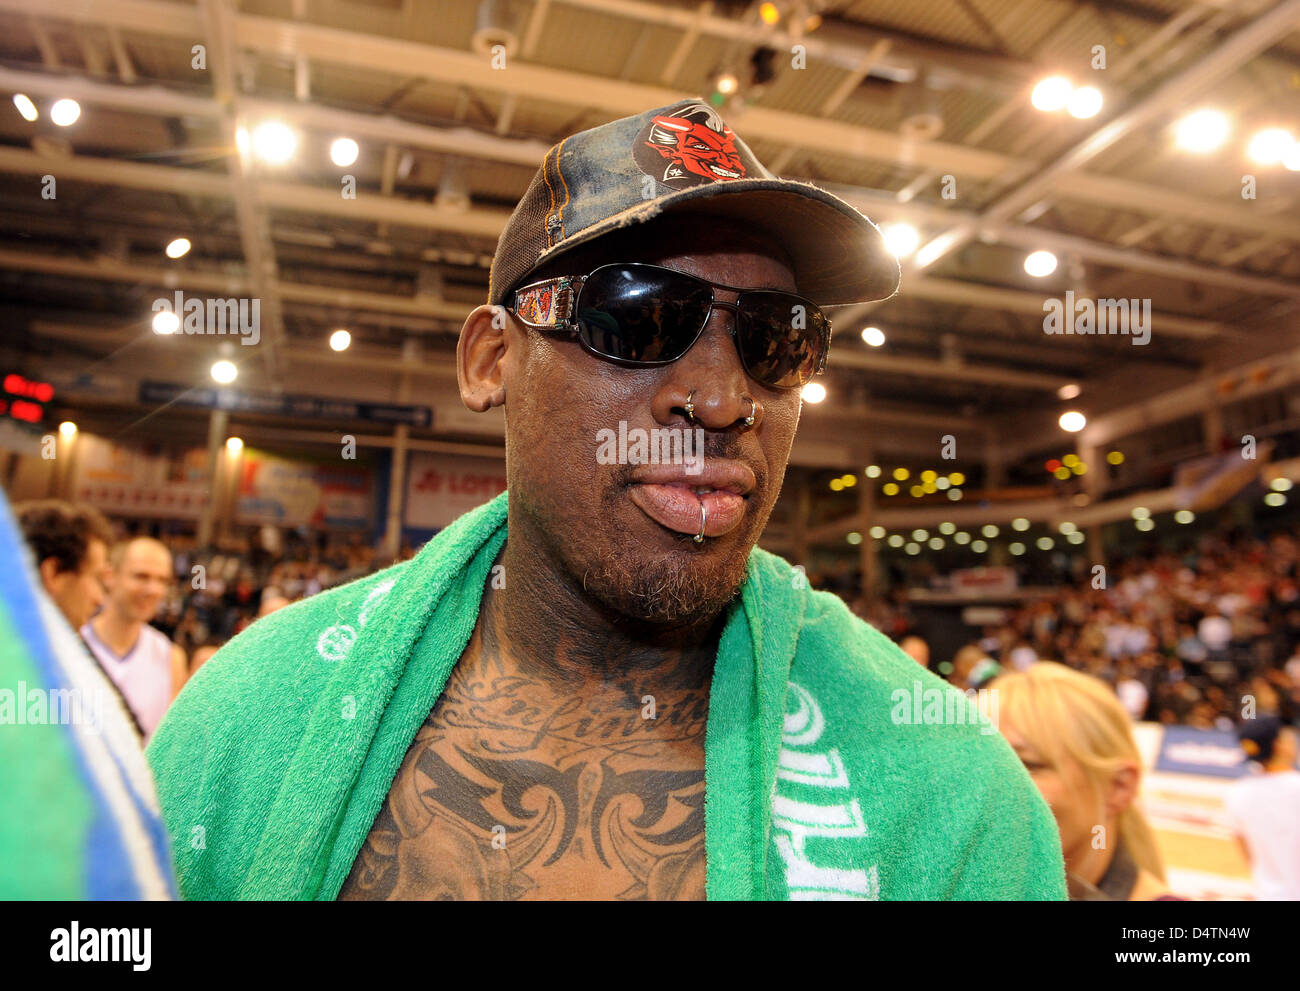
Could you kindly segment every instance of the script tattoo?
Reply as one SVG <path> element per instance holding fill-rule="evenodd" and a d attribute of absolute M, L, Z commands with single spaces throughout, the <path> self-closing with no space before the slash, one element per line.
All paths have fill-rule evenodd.
<path fill-rule="evenodd" d="M 453 672 L 443 694 L 406 754 L 392 788 L 339 896 L 346 899 L 517 899 L 530 896 L 638 899 L 703 899 L 705 874 L 703 741 L 708 712 L 707 686 L 677 687 L 687 680 L 664 671 L 641 670 L 595 702 L 561 690 L 540 675 L 509 673 L 514 664 L 502 663 L 488 624 L 477 651 L 474 644 Z M 656 694 L 655 719 L 643 718 L 641 697 Z"/>

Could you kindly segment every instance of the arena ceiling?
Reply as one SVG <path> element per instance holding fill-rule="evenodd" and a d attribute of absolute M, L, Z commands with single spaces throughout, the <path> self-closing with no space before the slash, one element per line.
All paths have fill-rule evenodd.
<path fill-rule="evenodd" d="M 261 298 L 264 343 L 240 363 L 241 385 L 394 397 L 451 389 L 451 347 L 465 312 L 484 300 L 494 241 L 548 146 L 570 132 L 713 89 L 730 72 L 739 85 L 724 115 L 772 170 L 832 188 L 878 222 L 911 225 L 920 236 L 894 300 L 838 310 L 819 435 L 880 435 L 876 447 L 934 444 L 938 432 L 972 430 L 1012 460 L 1059 442 L 1063 388 L 1090 417 L 1119 416 L 1138 402 L 1187 390 L 1246 360 L 1300 365 L 1300 172 L 1250 161 L 1246 143 L 1263 126 L 1300 127 L 1300 0 L 938 0 L 777 3 L 774 25 L 755 2 L 651 3 L 634 0 L 279 0 L 42 0 L 0 0 L 0 91 L 29 95 L 40 115 L 30 122 L 9 104 L 0 114 L 0 294 L 6 313 L 3 347 L 12 362 L 124 381 L 144 375 L 205 384 L 212 355 L 151 334 L 149 300 L 172 288 Z M 1069 290 L 1081 296 L 1151 299 L 1151 339 L 1046 336 L 1043 301 Z M 1101 90 L 1103 110 L 1087 120 L 1033 108 L 1031 88 L 1052 73 Z M 1176 148 L 1171 129 L 1188 112 L 1204 106 L 1224 111 L 1233 129 L 1219 150 L 1197 156 Z M 297 131 L 297 154 L 277 167 L 237 153 L 237 135 L 273 118 Z M 344 169 L 331 163 L 327 148 L 340 135 L 359 142 L 359 159 Z M 62 97 L 78 100 L 82 115 L 70 128 L 53 124 L 48 108 Z M 1022 264 L 1035 249 L 1056 254 L 1056 272 L 1035 279 Z M 335 327 L 352 331 L 352 349 L 335 355 L 325 341 Z M 193 243 L 184 258 L 168 260 L 163 248 L 181 235 Z M 859 332 L 870 324 L 885 332 L 884 347 L 868 347 Z M 356 198 L 340 196 L 341 175 L 356 176 Z M 57 176 L 57 197 L 41 198 L 45 175 Z M 506 45 L 505 67 L 493 66 L 494 43 Z M 435 435 L 460 437 L 461 427 L 444 422 Z"/>

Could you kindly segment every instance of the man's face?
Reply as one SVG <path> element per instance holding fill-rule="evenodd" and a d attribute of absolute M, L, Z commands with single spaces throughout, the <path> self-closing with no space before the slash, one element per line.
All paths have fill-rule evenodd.
<path fill-rule="evenodd" d="M 800 413 L 800 391 L 769 389 L 747 376 L 732 339 L 733 313 L 717 307 L 692 350 L 673 364 L 650 368 L 623 368 L 590 354 L 579 344 L 535 333 L 511 318 L 504 361 L 507 422 L 507 457 L 513 536 L 518 523 L 584 594 L 619 614 L 656 623 L 693 623 L 713 617 L 734 597 L 745 577 L 747 558 L 766 524 L 780 489 Z M 795 291 L 794 277 L 780 247 L 731 221 L 665 217 L 600 239 L 537 271 L 529 281 L 558 274 L 581 275 L 610 262 L 646 262 L 733 286 Z M 730 472 L 742 493 L 717 497 L 715 522 L 701 544 L 682 529 L 698 520 L 697 482 L 687 474 L 666 484 L 646 484 L 661 468 L 643 464 L 601 464 L 597 457 L 601 438 L 619 434 L 621 422 L 632 438 L 640 431 L 704 429 L 704 473 L 719 469 Z M 752 406 L 743 396 L 753 397 L 758 409 L 754 426 L 744 426 Z M 688 420 L 683 405 L 693 391 L 695 422 Z M 736 294 L 716 289 L 717 300 L 734 302 Z"/>
<path fill-rule="evenodd" d="M 56 573 L 45 578 L 46 591 L 74 629 L 79 629 L 94 616 L 102 604 L 105 595 L 103 582 L 107 563 L 107 548 L 103 541 L 93 538 L 88 542 L 87 553 L 79 569 Z"/>
<path fill-rule="evenodd" d="M 124 617 L 136 622 L 150 622 L 156 614 L 172 581 L 172 564 L 170 555 L 165 549 L 149 541 L 139 540 L 133 542 L 126 548 L 119 566 L 109 574 L 109 592 L 114 608 Z"/>

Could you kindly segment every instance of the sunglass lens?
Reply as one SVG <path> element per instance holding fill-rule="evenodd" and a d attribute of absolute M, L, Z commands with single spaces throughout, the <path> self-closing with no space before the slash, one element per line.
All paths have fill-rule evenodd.
<path fill-rule="evenodd" d="M 781 292 L 748 292 L 742 295 L 737 330 L 738 348 L 748 372 L 755 380 L 774 388 L 788 388 L 803 385 L 816 374 L 829 333 L 828 321 L 822 312 L 802 298 Z"/>
<path fill-rule="evenodd" d="M 579 330 L 586 344 L 600 354 L 622 361 L 646 363 L 670 362 L 680 358 L 696 340 L 706 320 L 712 297 L 709 287 L 678 273 L 646 266 L 606 266 L 591 274 L 580 293 L 575 318 Z"/>

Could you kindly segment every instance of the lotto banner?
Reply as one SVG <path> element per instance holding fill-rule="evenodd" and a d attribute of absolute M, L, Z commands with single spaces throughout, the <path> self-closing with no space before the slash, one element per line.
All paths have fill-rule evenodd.
<path fill-rule="evenodd" d="M 442 455 L 419 451 L 411 456 L 407 478 L 405 512 L 405 526 L 419 529 L 435 529 L 445 527 L 463 514 L 489 501 L 506 489 L 506 474 L 504 460 Z"/>

